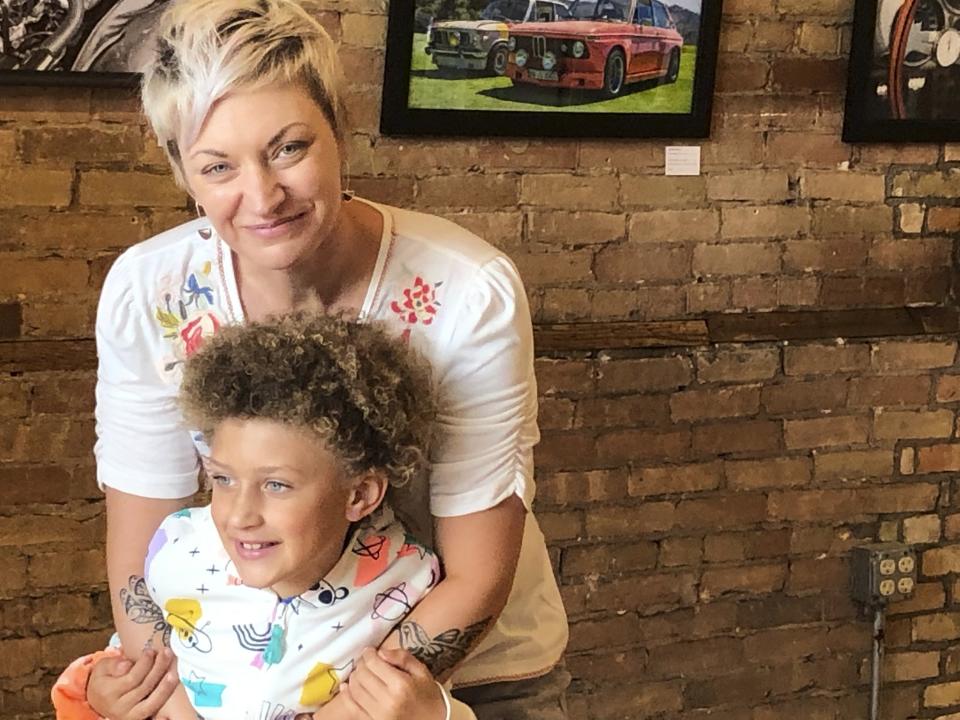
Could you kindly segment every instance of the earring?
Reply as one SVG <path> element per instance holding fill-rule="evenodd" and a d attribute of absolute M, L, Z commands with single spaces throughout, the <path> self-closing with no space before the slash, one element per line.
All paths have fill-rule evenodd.
<path fill-rule="evenodd" d="M 205 240 L 209 240 L 212 236 L 212 229 L 204 227 L 197 230 L 200 237 Z M 195 203 L 195 208 L 198 218 L 202 220 L 206 217 L 202 207 L 199 203 Z"/>

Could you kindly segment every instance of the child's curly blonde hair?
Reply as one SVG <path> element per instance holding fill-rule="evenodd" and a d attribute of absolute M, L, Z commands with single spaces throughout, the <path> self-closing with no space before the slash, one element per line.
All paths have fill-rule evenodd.
<path fill-rule="evenodd" d="M 400 487 L 424 474 L 433 430 L 435 404 L 427 367 L 408 347 L 376 327 L 303 310 L 274 320 L 224 328 L 186 362 L 180 399 L 186 420 L 209 436 L 227 419 L 266 419 L 313 431 L 341 461 L 349 474 L 356 475 L 375 469 L 385 472 L 390 485 Z"/>

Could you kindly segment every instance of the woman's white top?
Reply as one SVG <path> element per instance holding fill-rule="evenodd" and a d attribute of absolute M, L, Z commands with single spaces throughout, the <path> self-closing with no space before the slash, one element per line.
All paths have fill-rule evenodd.
<path fill-rule="evenodd" d="M 526 296 L 515 266 L 503 253 L 459 226 L 438 217 L 374 204 L 383 216 L 383 234 L 374 273 L 360 312 L 360 320 L 380 322 L 416 348 L 430 363 L 440 403 L 438 449 L 433 453 L 428 505 L 437 518 L 465 515 L 493 507 L 517 494 L 529 510 L 534 496 L 532 448 L 539 439 L 531 321 Z M 183 498 L 196 492 L 202 437 L 186 428 L 176 402 L 184 360 L 223 325 L 245 322 L 231 252 L 204 218 L 181 225 L 135 245 L 120 256 L 106 278 L 98 308 L 96 332 L 99 361 L 96 415 L 98 437 L 95 450 L 99 483 L 126 493 L 153 498 Z M 518 569 L 508 603 L 496 626 L 455 673 L 454 685 L 470 685 L 542 675 L 560 659 L 568 637 L 566 618 L 541 531 L 533 514 L 528 511 Z M 426 525 L 422 517 L 412 523 L 419 532 Z"/>

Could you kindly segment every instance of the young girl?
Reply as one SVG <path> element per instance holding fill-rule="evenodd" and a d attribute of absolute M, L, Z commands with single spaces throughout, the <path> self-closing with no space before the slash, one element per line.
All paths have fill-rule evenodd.
<path fill-rule="evenodd" d="M 185 417 L 211 444 L 204 465 L 213 490 L 210 505 L 178 511 L 163 521 L 149 546 L 143 578 L 122 595 L 123 610 L 133 622 L 152 625 L 158 639 L 176 653 L 181 686 L 177 702 L 188 703 L 205 720 L 286 720 L 321 707 L 339 693 L 365 648 L 378 646 L 441 577 L 437 558 L 408 533 L 383 501 L 388 489 L 395 494 L 424 475 L 434 407 L 427 374 L 401 343 L 389 340 L 378 328 L 326 316 L 298 313 L 279 320 L 224 329 L 187 361 L 180 395 Z M 445 718 L 449 699 L 424 667 L 408 656 L 386 654 L 364 664 L 368 679 L 342 692 L 361 708 L 404 700 L 416 718 Z M 389 676 L 393 683 L 370 677 L 371 672 Z M 69 716 L 61 697 L 57 716 Z"/>

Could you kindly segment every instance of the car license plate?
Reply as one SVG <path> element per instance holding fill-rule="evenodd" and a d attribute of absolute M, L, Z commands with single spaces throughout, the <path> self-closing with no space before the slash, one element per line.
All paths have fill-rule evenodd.
<path fill-rule="evenodd" d="M 550 81 L 558 81 L 558 73 L 555 71 L 548 71 L 544 70 L 530 69 L 528 72 L 530 76 L 534 79 Z"/>

